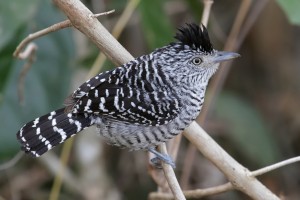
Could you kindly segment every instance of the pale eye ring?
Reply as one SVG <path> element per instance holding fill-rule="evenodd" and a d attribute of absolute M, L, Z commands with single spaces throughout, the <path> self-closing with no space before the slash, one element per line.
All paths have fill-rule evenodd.
<path fill-rule="evenodd" d="M 198 57 L 194 57 L 196 58 L 193 58 L 192 63 L 195 65 L 200 65 L 202 63 L 202 59 Z"/>

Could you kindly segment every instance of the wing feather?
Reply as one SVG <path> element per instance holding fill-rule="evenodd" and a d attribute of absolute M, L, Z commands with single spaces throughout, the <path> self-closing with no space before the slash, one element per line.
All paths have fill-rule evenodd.
<path fill-rule="evenodd" d="M 172 89 L 166 85 L 162 86 L 157 83 L 155 77 L 158 74 L 149 74 L 158 70 L 147 70 L 153 67 L 153 63 L 146 60 L 143 62 L 139 62 L 133 61 L 126 64 L 113 70 L 102 73 L 87 81 L 76 90 L 66 101 L 67 109 L 74 113 L 92 113 L 96 115 L 104 116 L 107 118 L 130 123 L 156 126 L 168 123 L 178 115 L 180 107 L 177 96 Z M 152 79 L 148 77 L 153 77 Z"/>

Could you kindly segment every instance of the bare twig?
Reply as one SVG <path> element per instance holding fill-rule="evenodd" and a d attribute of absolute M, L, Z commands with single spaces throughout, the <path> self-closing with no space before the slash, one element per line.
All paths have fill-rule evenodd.
<path fill-rule="evenodd" d="M 27 61 L 24 65 L 21 72 L 20 73 L 18 81 L 18 95 L 19 101 L 21 105 L 24 103 L 24 82 L 25 78 L 33 63 L 35 58 L 35 53 L 37 49 L 37 46 L 33 43 L 29 43 L 25 50 L 19 54 L 19 58 L 24 59 L 24 60 L 27 59 Z"/>
<path fill-rule="evenodd" d="M 65 21 L 55 24 L 45 29 L 38 31 L 34 33 L 30 34 L 24 39 L 22 41 L 17 47 L 13 54 L 13 56 L 18 57 L 16 58 L 22 59 L 22 57 L 20 57 L 20 53 L 23 48 L 30 42 L 49 33 L 71 26 L 69 20 L 65 20 Z"/>
<path fill-rule="evenodd" d="M 183 191 L 184 196 L 188 199 L 194 198 L 192 199 L 198 199 L 206 196 L 218 194 L 222 193 L 226 191 L 234 189 L 231 183 L 227 183 L 222 185 L 210 188 L 204 189 L 189 190 Z M 166 193 L 155 192 L 153 192 L 149 194 L 149 200 L 171 200 L 175 198 L 170 194 Z"/>
<path fill-rule="evenodd" d="M 6 170 L 12 167 L 23 157 L 24 153 L 21 151 L 19 152 L 10 160 L 0 165 L 0 171 L 5 170 Z"/>
<path fill-rule="evenodd" d="M 27 44 L 36 39 L 52 32 L 53 32 L 69 27 L 73 26 L 72 25 L 70 21 L 71 20 L 65 20 L 65 21 L 58 23 L 44 29 L 28 35 L 25 39 L 22 40 L 22 41 L 17 47 L 13 54 L 13 56 L 14 56 L 20 59 L 24 59 L 21 53 L 20 53 L 21 51 Z M 96 18 L 100 16 L 107 15 L 114 12 L 116 10 L 112 10 L 110 11 L 93 15 L 90 15 L 90 17 Z"/>
<path fill-rule="evenodd" d="M 185 196 L 183 194 L 178 182 L 176 178 L 176 176 L 173 169 L 170 165 L 163 162 L 162 161 L 162 165 L 166 179 L 173 194 L 174 198 L 174 199 L 179 200 L 185 200 Z M 165 143 L 163 143 L 159 145 L 159 148 L 160 152 L 166 155 L 168 154 L 167 151 Z"/>
<path fill-rule="evenodd" d="M 158 192 L 166 192 L 166 193 L 170 192 L 170 187 L 169 189 L 168 184 L 166 178 L 160 173 L 163 173 L 159 169 L 151 167 L 149 170 L 149 172 L 152 178 L 156 183 L 158 186 Z M 182 136 L 181 134 L 179 135 L 168 142 L 168 152 L 170 152 L 170 156 L 176 164 L 176 160 L 180 144 Z M 151 154 L 149 151 L 149 159 L 151 155 Z"/>
<path fill-rule="evenodd" d="M 298 162 L 300 161 L 300 156 L 292 158 L 291 158 L 274 164 L 260 169 L 254 171 L 249 174 L 254 177 L 255 177 L 266 173 L 282 167 L 293 163 Z"/>
<path fill-rule="evenodd" d="M 207 26 L 209 17 L 210 15 L 211 7 L 214 2 L 213 0 L 203 0 L 204 7 L 202 15 L 201 23 L 205 26 Z"/>

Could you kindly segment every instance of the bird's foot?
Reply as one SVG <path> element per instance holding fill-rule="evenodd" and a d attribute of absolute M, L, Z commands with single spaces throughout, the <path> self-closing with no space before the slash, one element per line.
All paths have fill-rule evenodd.
<path fill-rule="evenodd" d="M 160 153 L 153 148 L 149 148 L 148 151 L 154 154 L 157 157 L 155 157 L 150 160 L 153 166 L 157 167 L 158 168 L 162 168 L 161 161 L 166 163 L 167 164 L 168 164 L 174 168 L 175 170 L 176 166 L 173 160 L 169 155 L 163 154 Z"/>

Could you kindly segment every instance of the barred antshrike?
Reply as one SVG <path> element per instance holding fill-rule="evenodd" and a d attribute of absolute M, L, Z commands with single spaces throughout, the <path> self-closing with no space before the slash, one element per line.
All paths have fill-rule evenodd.
<path fill-rule="evenodd" d="M 170 158 L 157 152 L 154 148 L 161 143 L 167 141 L 180 133 L 199 115 L 204 99 L 205 91 L 209 80 L 218 68 L 220 62 L 238 57 L 237 53 L 217 51 L 212 47 L 206 28 L 195 24 L 187 24 L 186 26 L 179 28 L 175 37 L 178 41 L 157 49 L 148 55 L 144 55 L 112 70 L 101 73 L 82 84 L 77 90 L 66 99 L 65 103 L 66 107 L 53 111 L 26 124 L 17 132 L 17 137 L 22 146 L 22 150 L 34 156 L 38 157 L 75 134 L 92 125 L 96 125 L 100 134 L 105 138 L 108 143 L 121 147 L 126 147 L 132 150 L 144 149 L 153 153 L 160 159 L 174 166 L 174 164 Z"/>

